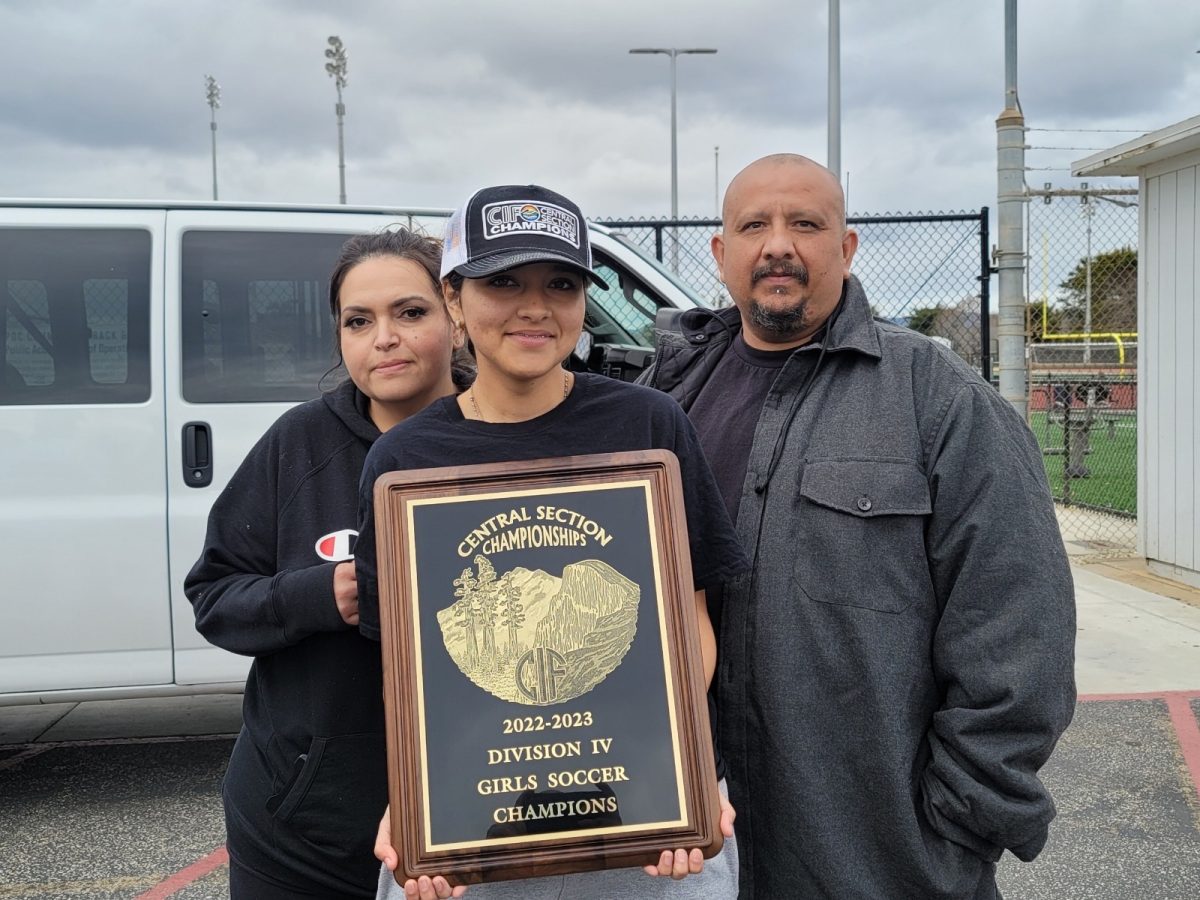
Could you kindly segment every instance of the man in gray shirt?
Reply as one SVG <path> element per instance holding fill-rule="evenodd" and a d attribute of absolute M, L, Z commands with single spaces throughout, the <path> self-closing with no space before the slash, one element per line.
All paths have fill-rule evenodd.
<path fill-rule="evenodd" d="M 752 571 L 727 585 L 720 605 L 717 689 L 721 734 L 742 857 L 742 897 L 996 899 L 995 864 L 1005 849 L 1028 861 L 1043 847 L 1055 808 L 1037 775 L 1074 712 L 1074 605 L 1071 579 L 1036 441 L 1003 398 L 952 352 L 907 329 L 873 320 L 863 288 L 850 272 L 858 235 L 846 227 L 843 192 L 833 174 L 807 158 L 781 153 L 750 164 L 730 183 L 713 252 L 735 308 L 685 313 L 680 332 L 663 334 L 647 382 L 674 395 L 693 418 L 753 564 Z M 741 428 L 729 422 L 738 409 L 745 413 Z"/>

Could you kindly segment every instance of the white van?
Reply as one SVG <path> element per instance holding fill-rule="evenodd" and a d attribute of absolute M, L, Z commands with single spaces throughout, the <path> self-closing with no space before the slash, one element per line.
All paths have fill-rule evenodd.
<path fill-rule="evenodd" d="M 212 647 L 197 634 L 181 582 L 201 550 L 209 507 L 252 444 L 285 409 L 337 381 L 327 295 L 329 274 L 345 237 L 402 223 L 439 235 L 446 211 L 373 208 L 0 200 L 0 705 L 240 689 L 249 661 Z M 574 364 L 632 379 L 649 358 L 657 309 L 694 306 L 697 300 L 653 260 L 612 232 L 594 227 L 595 262 L 611 289 L 590 288 L 584 337 Z"/>

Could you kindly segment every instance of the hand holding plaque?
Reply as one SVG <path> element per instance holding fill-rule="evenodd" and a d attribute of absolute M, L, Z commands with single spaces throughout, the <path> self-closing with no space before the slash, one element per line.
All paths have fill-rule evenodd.
<path fill-rule="evenodd" d="M 668 451 L 639 452 L 393 473 L 378 479 L 376 493 L 392 830 L 399 855 L 398 879 L 441 873 L 456 884 L 640 865 L 667 874 L 685 874 L 699 865 L 699 858 L 664 859 L 663 847 L 699 848 L 706 857 L 720 850 L 719 810 L 678 465 Z"/>

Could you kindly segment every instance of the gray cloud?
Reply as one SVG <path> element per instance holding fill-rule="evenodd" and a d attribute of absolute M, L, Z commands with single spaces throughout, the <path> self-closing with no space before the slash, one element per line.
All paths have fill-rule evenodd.
<path fill-rule="evenodd" d="M 539 180 L 576 195 L 587 211 L 605 215 L 664 214 L 669 206 L 669 66 L 666 57 L 630 57 L 633 46 L 715 46 L 719 54 L 678 60 L 681 211 L 710 215 L 714 206 L 714 147 L 719 145 L 721 185 L 743 164 L 765 153 L 788 149 L 825 158 L 826 3 L 782 4 L 766 0 L 583 4 L 535 0 L 414 5 L 372 0 L 334 6 L 317 0 L 213 0 L 202 5 L 130 0 L 84 2 L 0 2 L 8 68 L 20 74 L 0 82 L 0 194 L 206 198 L 210 188 L 208 115 L 202 77 L 211 72 L 223 86 L 218 135 L 223 199 L 330 202 L 336 199 L 335 90 L 322 68 L 326 36 L 339 33 L 349 52 L 346 131 L 348 190 L 351 202 L 447 206 L 488 180 Z M 860 212 L 995 205 L 995 118 L 1003 102 L 1003 13 L 1001 5 L 942 0 L 917 5 L 860 0 L 842 5 L 843 167 L 850 172 L 850 206 Z M 1159 127 L 1191 115 L 1200 78 L 1200 57 L 1194 53 L 1200 13 L 1190 0 L 1159 0 L 1151 17 L 1142 4 L 1112 0 L 1064 0 L 1022 8 L 1020 94 L 1031 127 Z M 1086 152 L 1031 151 L 1031 164 L 1064 168 Z M 1081 136 L 1048 135 L 1043 143 L 1084 146 Z M 1086 138 L 1102 146 L 1129 137 L 1116 133 Z"/>

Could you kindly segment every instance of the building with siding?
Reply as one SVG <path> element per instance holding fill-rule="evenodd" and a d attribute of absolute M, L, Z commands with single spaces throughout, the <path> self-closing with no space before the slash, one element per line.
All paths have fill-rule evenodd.
<path fill-rule="evenodd" d="M 1200 342 L 1200 266 L 1200 115 L 1101 152 L 1072 164 L 1075 176 L 1137 176 L 1139 180 L 1138 371 L 1137 488 L 1138 550 L 1157 573 L 1200 586 L 1200 504 L 1196 503 L 1200 480 L 1200 415 L 1196 412 L 1200 370 L 1196 357 Z"/>

